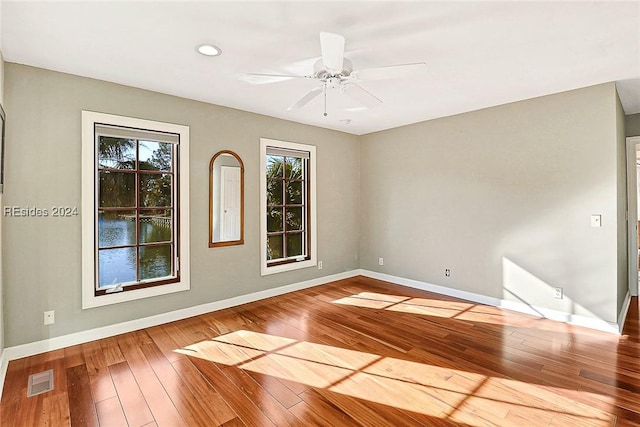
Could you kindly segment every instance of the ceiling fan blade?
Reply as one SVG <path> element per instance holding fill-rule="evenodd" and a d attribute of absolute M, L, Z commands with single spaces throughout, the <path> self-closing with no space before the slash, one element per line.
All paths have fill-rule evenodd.
<path fill-rule="evenodd" d="M 320 32 L 320 40 L 323 64 L 327 72 L 334 74 L 340 73 L 343 69 L 343 65 L 345 45 L 345 38 L 342 36 L 334 33 Z"/>
<path fill-rule="evenodd" d="M 346 85 L 345 84 L 343 92 L 350 97 L 365 107 L 370 108 L 377 106 L 383 103 L 383 101 L 362 87 L 354 83 L 350 83 Z"/>
<path fill-rule="evenodd" d="M 314 77 L 312 76 L 306 76 L 286 74 L 257 73 L 244 73 L 240 78 L 241 80 L 251 84 L 261 85 L 266 84 L 276 83 L 286 81 L 293 79 L 309 79 Z"/>
<path fill-rule="evenodd" d="M 259 73 L 244 73 L 249 76 L 264 77 L 268 77 L 289 78 L 313 78 L 313 76 L 290 75 L 288 74 L 279 74 Z"/>
<path fill-rule="evenodd" d="M 288 108 L 288 110 L 296 110 L 302 108 L 318 95 L 324 91 L 324 85 L 318 87 L 314 88 L 309 91 Z"/>
<path fill-rule="evenodd" d="M 396 79 L 413 77 L 422 75 L 426 68 L 426 63 L 422 62 L 420 63 L 415 63 L 395 65 L 380 67 L 359 70 L 351 72 L 351 77 L 363 81 L 381 80 L 388 79 Z"/>

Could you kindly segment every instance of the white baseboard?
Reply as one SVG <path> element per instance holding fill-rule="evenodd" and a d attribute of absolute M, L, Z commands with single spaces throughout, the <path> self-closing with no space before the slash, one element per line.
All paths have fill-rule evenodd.
<path fill-rule="evenodd" d="M 287 285 L 213 302 L 143 318 L 79 332 L 21 345 L 9 347 L 4 350 L 2 360 L 4 367 L 9 361 L 41 353 L 84 343 L 166 323 L 187 318 L 276 296 L 359 275 L 358 269 Z M 0 371 L 1 379 L 3 384 L 6 367 L 4 371 Z"/>
<path fill-rule="evenodd" d="M 498 307 L 545 318 L 570 324 L 611 333 L 620 334 L 623 323 L 616 323 L 610 322 L 600 319 L 573 314 L 536 306 L 532 306 L 524 303 L 496 298 L 419 281 L 362 269 L 358 272 L 363 276 L 369 277 L 405 286 L 449 296 L 487 305 Z M 623 308 L 625 318 L 630 301 L 629 294 L 625 301 L 626 307 Z M 624 320 L 619 315 L 618 320 Z"/>
<path fill-rule="evenodd" d="M 6 358 L 6 353 L 5 349 L 1 349 L 0 352 L 0 397 L 2 396 L 3 388 L 9 361 L 7 357 Z"/>
<path fill-rule="evenodd" d="M 629 308 L 630 308 L 631 299 L 631 295 L 628 291 L 627 293 L 620 312 L 617 319 L 618 319 L 618 331 L 621 335 L 625 323 Z"/>

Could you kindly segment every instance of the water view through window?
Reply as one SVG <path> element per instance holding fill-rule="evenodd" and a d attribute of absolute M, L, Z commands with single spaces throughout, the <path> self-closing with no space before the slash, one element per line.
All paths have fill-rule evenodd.
<path fill-rule="evenodd" d="M 101 287 L 117 284 L 136 281 L 136 249 L 132 247 L 125 247 L 100 252 L 99 285 Z M 110 215 L 101 213 L 98 220 L 99 236 L 99 247 L 110 247 L 127 245 L 136 240 L 136 224 L 133 218 L 122 215 Z M 171 251 L 169 245 L 162 245 L 142 248 L 144 256 L 140 257 L 141 277 L 146 278 L 157 278 L 171 275 Z M 171 241 L 171 227 L 157 222 L 142 222 L 140 229 L 141 241 Z"/>
<path fill-rule="evenodd" d="M 175 276 L 174 255 L 174 197 L 175 176 L 174 169 L 174 143 L 101 135 L 98 139 L 98 210 L 97 214 L 98 242 L 98 289 L 112 287 L 119 284 L 129 285 L 158 280 L 170 279 Z"/>

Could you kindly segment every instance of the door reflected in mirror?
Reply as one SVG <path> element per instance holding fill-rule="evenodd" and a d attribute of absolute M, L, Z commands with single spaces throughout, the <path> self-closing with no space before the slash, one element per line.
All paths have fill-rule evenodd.
<path fill-rule="evenodd" d="M 232 151 L 224 150 L 215 154 L 210 161 L 209 178 L 209 247 L 239 245 L 244 243 L 244 168 L 243 163 L 239 156 Z"/>

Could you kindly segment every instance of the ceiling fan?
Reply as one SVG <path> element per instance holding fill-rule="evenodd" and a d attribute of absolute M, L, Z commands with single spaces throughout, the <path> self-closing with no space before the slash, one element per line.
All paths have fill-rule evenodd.
<path fill-rule="evenodd" d="M 354 70 L 351 61 L 344 57 L 345 43 L 345 38 L 341 35 L 321 31 L 320 35 L 321 57 L 314 65 L 312 75 L 269 74 L 263 73 L 246 73 L 253 77 L 275 78 L 298 78 L 318 80 L 321 84 L 306 93 L 288 108 L 288 110 L 296 110 L 303 107 L 320 94 L 324 94 L 324 116 L 327 116 L 326 105 L 326 95 L 328 89 L 336 89 L 349 96 L 364 107 L 371 108 L 384 102 L 358 83 L 377 80 L 407 78 L 421 74 L 426 66 L 423 62 L 387 66 L 358 70 Z"/>

